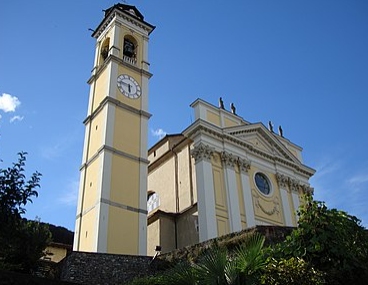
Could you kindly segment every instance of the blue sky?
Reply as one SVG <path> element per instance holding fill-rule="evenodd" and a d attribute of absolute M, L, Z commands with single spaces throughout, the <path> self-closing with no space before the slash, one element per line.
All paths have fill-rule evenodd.
<path fill-rule="evenodd" d="M 199 97 L 214 104 L 221 95 L 227 108 L 234 101 L 238 114 L 248 121 L 266 123 L 271 119 L 276 127 L 281 124 L 286 137 L 304 148 L 304 162 L 318 171 L 311 181 L 317 199 L 326 201 L 328 206 L 345 210 L 357 216 L 368 226 L 368 114 L 368 1 L 311 0 L 307 1 L 284 0 L 222 1 L 213 0 L 199 1 L 147 1 L 139 0 L 128 2 L 137 6 L 149 22 L 157 27 L 151 36 L 149 55 L 153 76 L 150 81 L 150 111 L 153 115 L 149 125 L 149 144 L 153 145 L 162 133 L 179 133 L 189 125 L 194 117 L 189 104 Z M 89 91 L 88 80 L 93 65 L 95 41 L 87 29 L 97 27 L 103 16 L 102 10 L 114 5 L 114 1 L 69 0 L 61 1 L 0 1 L 0 157 L 3 161 L 1 168 L 16 160 L 18 151 L 28 151 L 27 172 L 38 170 L 43 174 L 39 196 L 28 208 L 27 218 L 39 217 L 44 221 L 74 229 L 77 196 L 84 135 L 83 121 L 86 115 Z"/>

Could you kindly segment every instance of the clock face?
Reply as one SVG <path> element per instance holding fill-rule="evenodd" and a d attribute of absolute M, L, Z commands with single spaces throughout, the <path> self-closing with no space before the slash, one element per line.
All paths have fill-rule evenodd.
<path fill-rule="evenodd" d="M 123 74 L 117 77 L 117 85 L 122 94 L 123 94 L 127 97 L 132 99 L 136 99 L 140 97 L 141 95 L 141 88 L 136 80 L 130 76 L 125 74 Z"/>

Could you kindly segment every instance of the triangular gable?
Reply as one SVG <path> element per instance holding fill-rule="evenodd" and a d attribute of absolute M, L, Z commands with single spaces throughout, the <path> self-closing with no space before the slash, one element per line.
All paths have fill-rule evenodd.
<path fill-rule="evenodd" d="M 279 156 L 296 163 L 301 164 L 301 163 L 295 155 L 289 151 L 285 145 L 281 142 L 261 123 L 254 123 L 256 124 L 245 125 L 226 128 L 225 131 L 230 134 L 240 139 L 252 144 L 254 147 L 267 152 L 273 155 Z"/>

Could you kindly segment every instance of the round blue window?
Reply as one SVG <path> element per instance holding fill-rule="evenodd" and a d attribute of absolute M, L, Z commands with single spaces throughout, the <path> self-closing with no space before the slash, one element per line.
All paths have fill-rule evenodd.
<path fill-rule="evenodd" d="M 255 176 L 255 182 L 257 187 L 263 194 L 268 195 L 270 194 L 271 190 L 270 183 L 268 179 L 265 175 L 261 173 L 257 173 Z"/>

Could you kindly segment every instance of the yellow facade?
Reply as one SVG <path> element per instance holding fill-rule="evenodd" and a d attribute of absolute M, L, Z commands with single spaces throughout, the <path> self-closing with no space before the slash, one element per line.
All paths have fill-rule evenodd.
<path fill-rule="evenodd" d="M 148 112 L 148 80 L 151 76 L 148 70 L 149 65 L 147 55 L 149 34 L 153 31 L 154 27 L 143 20 L 143 15 L 133 6 L 122 4 L 116 4 L 105 11 L 105 17 L 93 34 L 97 41 L 96 48 L 95 65 L 89 80 L 90 88 L 90 95 L 88 115 L 85 121 L 86 133 L 83 159 L 74 245 L 74 250 L 97 252 L 146 255 L 146 222 L 147 212 L 146 207 L 147 177 L 146 173 L 148 165 L 147 154 L 147 122 L 150 116 Z"/>

